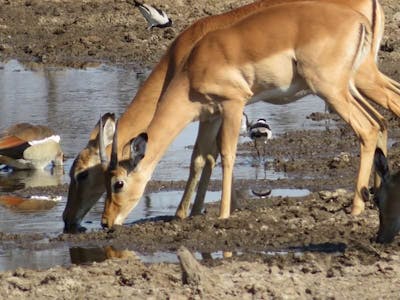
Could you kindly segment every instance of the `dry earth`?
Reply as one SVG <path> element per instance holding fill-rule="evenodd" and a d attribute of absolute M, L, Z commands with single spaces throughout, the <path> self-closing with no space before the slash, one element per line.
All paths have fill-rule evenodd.
<path fill-rule="evenodd" d="M 109 259 L 104 262 L 72 267 L 56 267 L 41 271 L 22 269 L 0 273 L 0 297 L 6 299 L 25 299 L 34 297 L 40 299 L 87 299 L 112 298 L 149 299 L 300 299 L 398 299 L 400 292 L 400 241 L 398 237 L 391 245 L 379 245 L 374 242 L 378 224 L 377 210 L 372 203 L 367 203 L 367 211 L 357 218 L 348 215 L 353 184 L 359 159 L 357 140 L 346 125 L 339 123 L 338 129 L 323 131 L 305 131 L 289 133 L 276 138 L 269 145 L 267 155 L 275 158 L 267 167 L 286 172 L 288 178 L 280 180 L 246 180 L 235 182 L 238 193 L 249 186 L 260 189 L 281 187 L 306 188 L 313 192 L 309 196 L 301 198 L 261 198 L 241 197 L 239 208 L 229 220 L 216 219 L 217 205 L 208 205 L 204 215 L 182 221 L 172 220 L 161 220 L 117 228 L 111 231 L 97 231 L 74 235 L 62 234 L 39 246 L 33 242 L 44 238 L 41 234 L 25 235 L 0 233 L 0 241 L 17 247 L 33 249 L 50 249 L 65 245 L 85 248 L 89 246 L 102 247 L 102 256 Z M 152 0 L 166 10 L 174 21 L 174 27 L 163 30 L 156 29 L 149 33 L 141 16 L 125 1 L 88 0 L 84 1 L 0 0 L 0 50 L 1 60 L 16 58 L 33 67 L 52 65 L 85 67 L 102 62 L 137 68 L 152 67 L 175 36 L 186 26 L 201 17 L 230 9 L 248 1 L 168 1 Z M 383 0 L 386 17 L 386 31 L 379 59 L 382 71 L 399 80 L 400 52 L 400 3 L 396 0 Z M 165 263 L 145 264 L 136 258 L 134 251 L 151 253 L 158 251 L 177 251 L 181 260 L 181 265 Z M 399 120 L 388 113 L 384 114 L 390 121 L 390 136 L 395 142 L 389 150 L 390 166 L 395 169 L 400 167 Z M 148 188 L 182 189 L 184 182 L 152 182 Z M 197 264 L 182 246 L 202 255 L 201 265 Z M 253 155 L 250 145 L 240 145 L 241 155 Z M 213 259 L 210 253 L 223 250 L 225 259 Z M 66 194 L 67 186 L 61 186 L 51 191 Z M 211 189 L 219 189 L 221 183 L 213 181 Z M 84 257 L 84 253 L 71 253 L 71 259 L 75 255 Z M 22 190 L 20 194 L 30 194 L 33 190 Z"/>

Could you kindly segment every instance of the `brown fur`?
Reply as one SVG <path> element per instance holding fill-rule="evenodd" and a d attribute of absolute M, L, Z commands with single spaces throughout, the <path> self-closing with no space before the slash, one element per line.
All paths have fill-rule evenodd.
<path fill-rule="evenodd" d="M 128 173 L 118 168 L 111 173 L 106 204 L 102 222 L 107 226 L 121 223 L 140 198 L 156 164 L 172 140 L 187 124 L 196 119 L 204 121 L 215 119 L 215 114 L 221 114 L 222 122 L 220 133 L 222 162 L 224 173 L 220 217 L 224 218 L 229 216 L 233 165 L 235 156 L 237 137 L 244 105 L 255 95 L 263 89 L 269 91 L 275 88 L 285 88 L 289 82 L 294 89 L 275 95 L 260 95 L 264 99 L 276 101 L 283 96 L 295 99 L 296 92 L 302 88 L 307 87 L 317 93 L 333 106 L 346 122 L 350 124 L 361 140 L 361 162 L 356 189 L 353 210 L 354 215 L 360 213 L 363 209 L 360 191 L 367 183 L 372 163 L 371 148 L 375 148 L 379 130 L 386 130 L 379 125 L 383 118 L 359 94 L 355 100 L 347 89 L 353 80 L 354 72 L 353 61 L 361 62 L 366 55 L 373 57 L 373 52 L 369 54 L 371 37 L 368 21 L 361 15 L 341 6 L 306 2 L 300 3 L 284 4 L 260 11 L 230 27 L 209 33 L 196 45 L 183 68 L 176 73 L 158 106 L 156 113 L 147 131 L 149 139 L 145 156 L 134 172 Z M 125 182 L 124 188 L 115 193 L 111 184 L 116 181 Z"/>
<path fill-rule="evenodd" d="M 214 30 L 225 27 L 262 8 L 277 4 L 296 0 L 265 0 L 256 2 L 221 15 L 208 17 L 198 21 L 189 27 L 178 36 L 144 84 L 140 89 L 134 99 L 120 119 L 118 148 L 120 152 L 129 140 L 145 129 L 151 121 L 161 94 L 168 86 L 176 71 L 197 41 L 207 33 Z M 71 171 L 71 183 L 67 206 L 64 212 L 64 220 L 70 223 L 79 222 L 90 207 L 94 205 L 102 191 L 103 174 L 99 168 L 94 166 L 99 165 L 97 140 L 98 127 L 96 127 L 91 136 L 92 143 L 78 155 Z M 190 198 L 195 188 L 200 172 L 203 170 L 193 212 L 197 214 L 200 210 L 211 171 L 214 165 L 217 154 L 216 144 L 201 141 L 208 141 L 209 132 L 215 132 L 219 127 L 219 123 L 205 122 L 200 124 L 199 133 L 192 157 L 190 176 L 180 205 L 177 211 L 178 217 L 185 217 Z M 348 5 L 363 14 L 368 18 L 375 16 L 374 38 L 373 47 L 377 51 L 383 31 L 383 13 L 380 5 L 373 6 L 374 0 L 327 0 L 321 2 L 334 2 Z M 89 174 L 86 180 L 80 182 L 76 179 L 80 173 L 87 170 Z M 384 86 L 386 82 L 384 76 L 377 75 Z M 367 77 L 372 72 L 366 72 Z"/>

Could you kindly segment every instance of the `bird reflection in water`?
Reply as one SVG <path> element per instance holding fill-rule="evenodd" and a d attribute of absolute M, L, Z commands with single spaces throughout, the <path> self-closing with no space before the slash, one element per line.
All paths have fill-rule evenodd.
<path fill-rule="evenodd" d="M 44 196 L 31 196 L 28 198 L 20 197 L 12 195 L 0 195 L 0 205 L 15 211 L 28 212 L 32 212 L 48 210 L 52 209 L 61 200 L 61 196 L 52 197 Z"/>
<path fill-rule="evenodd" d="M 56 167 L 51 169 L 51 171 L 47 170 L 22 170 L 15 172 L 0 172 L 0 192 L 11 192 L 22 189 L 27 188 L 34 187 L 55 186 L 63 184 L 64 171 L 63 167 Z"/>

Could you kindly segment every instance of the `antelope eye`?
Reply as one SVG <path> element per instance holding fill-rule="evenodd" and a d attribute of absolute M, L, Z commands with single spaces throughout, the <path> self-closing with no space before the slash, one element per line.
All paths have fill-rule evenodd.
<path fill-rule="evenodd" d="M 120 180 L 118 182 L 117 180 L 114 184 L 114 191 L 118 192 L 118 191 L 122 189 L 124 185 L 124 182 Z"/>

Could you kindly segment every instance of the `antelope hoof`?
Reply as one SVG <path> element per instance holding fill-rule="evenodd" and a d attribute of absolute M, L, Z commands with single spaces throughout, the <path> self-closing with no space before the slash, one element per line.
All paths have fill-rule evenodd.
<path fill-rule="evenodd" d="M 219 219 L 228 219 L 230 217 L 230 213 L 223 213 L 225 214 L 220 214 Z"/>
<path fill-rule="evenodd" d="M 65 223 L 64 229 L 63 232 L 66 233 L 71 234 L 82 233 L 86 231 L 87 229 L 87 228 L 82 226 L 79 224 L 73 224 Z"/>
<path fill-rule="evenodd" d="M 182 220 L 186 218 L 187 218 L 187 214 L 183 211 L 181 210 L 177 210 L 179 211 L 176 211 L 175 217 L 180 220 Z"/>
<path fill-rule="evenodd" d="M 365 208 L 365 204 L 363 203 L 361 204 L 355 205 L 354 204 L 352 208 L 351 215 L 356 216 L 360 215 L 364 210 Z"/>

